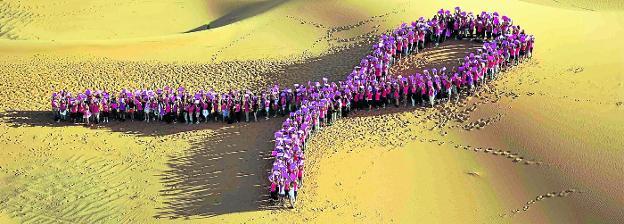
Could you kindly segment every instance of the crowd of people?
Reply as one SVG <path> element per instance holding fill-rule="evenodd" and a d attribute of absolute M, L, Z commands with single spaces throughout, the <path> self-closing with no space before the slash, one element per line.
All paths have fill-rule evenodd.
<path fill-rule="evenodd" d="M 240 91 L 231 91 L 227 93 L 219 93 L 212 90 L 204 91 L 190 92 L 181 87 L 177 89 L 166 87 L 156 90 L 123 90 L 116 95 L 103 90 L 92 91 L 87 89 L 84 93 L 75 94 L 64 90 L 53 94 L 52 101 L 52 106 L 57 122 L 63 121 L 82 122 L 86 124 L 95 123 L 107 123 L 112 120 L 123 121 L 142 121 L 147 122 L 160 121 L 172 123 L 198 124 L 202 122 L 216 121 L 228 123 L 258 121 L 258 117 L 262 116 L 267 119 L 293 111 L 297 101 L 301 98 L 296 96 L 291 89 L 280 89 L 278 85 L 269 90 L 256 94 L 248 90 Z"/>
<path fill-rule="evenodd" d="M 453 99 L 458 100 L 460 91 L 472 94 L 488 81 L 496 79 L 497 74 L 531 57 L 534 44 L 534 37 L 524 33 L 520 26 L 514 25 L 511 19 L 505 16 L 500 17 L 498 13 L 483 13 L 476 15 L 465 12 L 458 7 L 453 11 L 441 10 L 430 19 L 426 20 L 422 17 L 409 25 L 405 23 L 391 33 L 383 35 L 373 46 L 371 54 L 364 57 L 361 62 L 343 81 L 318 83 L 296 86 L 295 93 L 306 96 L 296 105 L 297 111 L 289 113 L 281 129 L 275 132 L 275 147 L 271 154 L 276 158 L 269 176 L 271 197 L 283 205 L 287 198 L 294 209 L 298 190 L 302 185 L 303 179 L 306 143 L 312 133 L 341 116 L 345 116 L 352 110 L 378 108 L 390 105 L 398 106 L 402 104 L 416 106 L 416 104 L 434 106 L 437 100 L 444 99 L 448 102 Z M 457 66 L 450 69 L 444 68 L 434 68 L 419 73 L 402 76 L 390 74 L 389 69 L 397 60 L 420 51 L 427 45 L 437 45 L 451 38 L 460 39 L 468 38 L 484 42 L 482 47 L 464 57 Z"/>
<path fill-rule="evenodd" d="M 306 143 L 311 134 L 334 122 L 338 118 L 347 116 L 352 110 L 366 110 L 391 106 L 410 105 L 433 106 L 441 101 L 448 102 L 459 99 L 460 93 L 472 94 L 487 82 L 496 79 L 497 74 L 532 56 L 534 37 L 527 34 L 508 17 L 493 13 L 471 14 L 456 7 L 453 12 L 449 10 L 441 10 L 430 19 L 421 18 L 409 24 L 405 23 L 391 33 L 382 35 L 372 48 L 371 53 L 364 58 L 343 81 L 331 82 L 325 78 L 321 81 L 296 84 L 292 87 L 283 87 L 276 85 L 258 93 L 246 90 L 221 93 L 211 90 L 188 91 L 182 87 L 176 89 L 168 87 L 156 90 L 123 90 L 117 93 L 100 90 L 95 91 L 89 90 L 76 94 L 66 91 L 60 91 L 52 94 L 52 107 L 56 121 L 65 121 L 91 123 L 106 123 L 111 120 L 152 122 L 157 121 L 192 124 L 213 121 L 228 123 L 258 121 L 258 117 L 266 119 L 280 115 L 287 117 L 279 130 L 275 132 L 275 146 L 272 153 L 275 159 L 269 175 L 271 198 L 283 205 L 288 199 L 294 208 L 298 190 L 303 184 L 304 166 Z M 482 47 L 464 57 L 456 66 L 428 69 L 416 74 L 396 75 L 390 73 L 390 67 L 398 60 L 421 51 L 427 46 L 435 46 L 449 39 L 461 39 L 465 38 L 483 42 Z"/>

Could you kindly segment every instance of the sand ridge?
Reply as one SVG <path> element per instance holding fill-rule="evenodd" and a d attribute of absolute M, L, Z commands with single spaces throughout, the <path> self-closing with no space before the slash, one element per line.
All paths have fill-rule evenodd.
<path fill-rule="evenodd" d="M 4 18 L 3 27 L 0 32 L 0 38 L 24 40 L 82 40 L 95 39 L 99 40 L 156 36 L 186 33 L 200 30 L 208 24 L 213 28 L 223 26 L 252 17 L 279 5 L 285 1 L 247 1 L 243 0 L 231 1 L 218 0 L 204 1 L 172 1 L 168 2 L 154 1 L 91 1 L 62 0 L 51 2 L 37 2 L 5 0 L 0 3 L 2 7 L 0 17 Z M 121 20 L 130 16 L 132 20 Z"/>
<path fill-rule="evenodd" d="M 400 2 L 402 8 L 384 18 L 337 35 L 341 40 L 360 35 L 375 29 L 385 30 L 415 15 L 427 15 L 442 7 L 452 7 L 459 4 L 474 11 L 496 10 L 510 14 L 538 36 L 540 44 L 533 60 L 508 74 L 494 84 L 496 92 L 486 92 L 467 100 L 465 108 L 406 111 L 402 110 L 373 111 L 340 121 L 312 138 L 306 191 L 300 200 L 301 208 L 287 211 L 255 207 L 255 197 L 245 197 L 240 211 L 223 209 L 214 217 L 208 211 L 217 211 L 221 208 L 202 200 L 202 189 L 213 189 L 193 183 L 215 184 L 208 178 L 216 168 L 210 161 L 237 164 L 239 155 L 253 165 L 256 153 L 238 137 L 264 130 L 253 125 L 225 130 L 210 125 L 197 127 L 160 126 L 151 131 L 141 124 L 126 124 L 92 129 L 80 127 L 55 127 L 44 113 L 48 110 L 49 83 L 57 80 L 51 75 L 27 76 L 22 79 L 16 74 L 2 80 L 4 94 L 16 93 L 42 96 L 21 106 L 18 100 L 0 101 L 4 105 L 41 113 L 39 118 L 16 111 L 0 124 L 0 154 L 0 223 L 20 222 L 16 214 L 21 204 L 29 214 L 46 214 L 50 217 L 65 213 L 44 213 L 45 205 L 24 203 L 37 202 L 38 192 L 81 181 L 79 172 L 89 171 L 84 158 L 98 158 L 121 169 L 131 164 L 136 169 L 125 171 L 126 177 L 106 175 L 104 179 L 93 178 L 83 186 L 93 186 L 95 194 L 83 199 L 70 197 L 66 204 L 81 207 L 102 192 L 96 190 L 124 182 L 120 197 L 110 203 L 134 210 L 126 218 L 113 214 L 101 222 L 182 223 L 257 223 L 278 222 L 301 223 L 371 223 L 411 222 L 415 219 L 430 223 L 621 223 L 622 189 L 614 186 L 621 181 L 621 142 L 622 106 L 621 45 L 617 39 L 622 33 L 621 28 L 611 26 L 622 19 L 614 12 L 578 10 L 513 1 L 482 3 L 482 1 Z M 397 6 L 399 1 L 387 1 L 385 6 L 373 6 L 374 1 L 294 1 L 257 16 L 215 30 L 151 40 L 150 46 L 139 40 L 123 41 L 123 48 L 117 41 L 52 43 L 12 42 L 2 41 L 2 54 L 22 58 L 39 52 L 53 57 L 27 66 L 30 73 L 60 57 L 62 61 L 80 51 L 112 60 L 156 61 L 167 64 L 173 61 L 209 62 L 214 49 L 226 46 L 229 41 L 217 41 L 216 34 L 234 40 L 233 31 L 244 33 L 249 28 L 266 22 L 276 14 L 280 19 L 222 51 L 216 61 L 225 61 L 235 58 L 279 58 L 285 55 L 302 55 L 303 49 L 310 49 L 306 55 L 311 60 L 287 67 L 283 80 L 306 80 L 325 76 L 335 67 L 341 77 L 367 50 L 357 45 L 327 56 L 316 57 L 330 45 L 324 40 L 312 47 L 313 42 L 326 35 L 326 28 L 318 28 L 311 24 L 321 24 L 326 27 L 354 24 Z M 76 178 L 36 182 L 37 186 L 23 186 L 31 179 L 24 176 L 44 177 L 52 173 L 35 167 L 51 165 Z M 586 193 L 571 193 L 566 197 L 553 197 L 531 204 L 528 211 L 508 215 L 538 197 L 571 189 Z M 159 194 L 166 182 L 157 175 L 179 167 L 180 172 L 167 173 L 181 190 L 170 190 L 171 195 Z M 250 181 L 265 174 L 260 170 L 254 175 L 242 168 L 229 174 Z M 166 201 L 179 205 L 187 198 L 188 208 L 206 207 L 195 211 L 167 206 Z M 68 66 L 49 73 L 78 75 Z M 575 30 L 565 26 L 552 26 L 553 22 L 562 20 L 575 24 Z M 501 154 L 507 151 L 525 159 L 517 163 Z M 18 88 L 38 82 L 41 90 L 25 91 Z M 19 29 L 12 29 L 13 36 L 31 37 L 29 33 Z M 281 34 L 283 45 L 277 45 L 268 33 Z M 179 160 L 181 166 L 168 166 L 170 158 L 188 158 Z M 210 139 L 223 140 L 224 145 L 206 146 Z M 360 119 L 390 123 L 370 126 Z M 24 197 L 12 197 L 9 204 L 4 200 L 19 190 Z M 148 153 L 149 159 L 137 159 L 119 164 L 125 158 L 139 158 Z M 217 190 L 231 199 L 238 192 Z M 205 160 L 204 153 L 223 158 L 219 160 Z M 523 165 L 526 160 L 545 163 L 543 165 Z M 432 115 L 431 119 L 425 119 L 428 114 L 447 113 L 452 117 Z M 387 189 L 380 182 L 396 184 L 397 188 Z M 50 162 L 55 160 L 70 161 L 67 166 Z M 166 219 L 154 218 L 160 212 L 167 212 Z M 309 24 L 303 24 L 287 15 L 307 20 Z M 11 74 L 12 65 L 2 70 L 2 74 Z M 40 154 L 50 160 L 30 160 Z M 184 156 L 186 149 L 191 149 L 196 156 Z M 212 130 L 222 133 L 222 137 L 211 137 Z M 72 195 L 70 191 L 58 190 L 58 195 Z M 63 133 L 63 140 L 47 136 Z M 73 215 L 88 220 L 85 212 Z M 84 159 L 72 160 L 70 155 L 79 155 Z M 208 18 L 187 28 L 207 23 Z M 11 57 L 1 63 L 15 64 Z M 40 222 L 53 219 L 42 217 L 34 220 Z M 245 185 L 242 189 L 264 190 Z M 471 111 L 474 102 L 484 102 Z M 64 197 L 50 197 L 59 203 Z M 94 212 L 93 217 L 107 212 Z M 201 152 L 205 148 L 218 151 Z M 397 125 L 404 132 L 394 131 Z M 218 201 L 218 195 L 208 199 Z M 267 45 L 259 48 L 258 41 Z M 594 35 L 599 29 L 603 35 Z"/>
<path fill-rule="evenodd" d="M 554 7 L 558 7 L 568 9 L 578 10 L 595 11 L 618 11 L 624 9 L 624 5 L 621 1 L 611 0 L 596 0 L 592 1 L 578 0 L 555 0 L 551 1 L 547 0 L 524 0 L 524 1 L 532 3 L 545 5 Z"/>

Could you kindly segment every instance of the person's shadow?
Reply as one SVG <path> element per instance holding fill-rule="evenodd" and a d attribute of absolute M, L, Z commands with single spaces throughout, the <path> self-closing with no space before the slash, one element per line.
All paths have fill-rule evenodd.
<path fill-rule="evenodd" d="M 107 129 L 114 132 L 120 132 L 128 134 L 132 134 L 142 136 L 164 136 L 189 131 L 204 129 L 217 129 L 222 127 L 225 125 L 220 122 L 213 122 L 203 123 L 196 125 L 187 125 L 180 123 L 175 124 L 157 121 L 148 123 L 141 120 L 135 120 L 133 121 L 127 120 L 123 122 L 114 120 L 112 120 L 108 123 L 102 123 L 96 124 L 92 122 L 89 126 L 82 123 L 73 123 L 69 121 L 64 121 L 56 122 L 51 111 L 8 111 L 6 112 L 0 113 L 0 120 L 14 128 L 34 126 L 51 127 L 81 126 L 93 129 Z"/>
<path fill-rule="evenodd" d="M 267 175 L 273 160 L 270 154 L 273 144 L 273 134 L 281 125 L 283 118 L 272 118 L 266 122 L 262 116 L 258 122 L 233 124 L 229 125 L 212 122 L 197 125 L 171 124 L 159 122 L 128 121 L 124 122 L 112 121 L 110 123 L 88 126 L 92 128 L 101 128 L 116 132 L 129 133 L 139 135 L 161 136 L 202 129 L 215 130 L 214 134 L 191 143 L 192 147 L 183 154 L 169 157 L 167 164 L 168 168 L 158 175 L 164 187 L 160 192 L 165 200 L 164 205 L 157 210 L 156 218 L 187 218 L 213 216 L 230 213 L 272 209 L 280 209 L 271 204 L 268 196 Z M 328 77 L 332 81 L 341 80 L 368 52 L 368 46 L 360 46 L 343 51 L 326 55 L 301 63 L 292 64 L 285 68 L 286 74 L 278 80 L 282 85 L 289 86 L 296 82 L 300 83 L 309 80 L 319 80 L 323 77 Z M 445 66 L 449 68 L 457 63 L 457 59 L 463 57 L 468 52 L 472 52 L 481 44 L 465 41 L 450 41 L 437 48 L 428 49 L 418 57 L 430 57 L 426 64 L 416 64 L 414 58 L 406 58 L 404 69 L 399 69 L 401 74 L 408 75 L 419 69 Z M 50 111 L 9 111 L 0 114 L 0 119 L 13 127 L 33 126 L 58 127 L 73 125 L 83 125 L 54 121 Z M 351 116 L 366 116 L 399 112 L 413 108 L 403 107 L 399 108 L 356 113 Z"/>
<path fill-rule="evenodd" d="M 184 155 L 170 157 L 167 163 L 168 169 L 159 175 L 165 188 L 160 193 L 167 199 L 163 208 L 159 208 L 156 218 L 187 218 L 212 216 L 229 213 L 270 209 L 276 209 L 269 200 L 267 175 L 271 166 L 273 158 L 270 153 L 273 144 L 272 139 L 274 131 L 278 129 L 284 120 L 280 118 L 272 118 L 271 120 L 245 124 L 237 124 L 216 130 L 215 134 L 192 143 L 192 148 L 185 151 Z"/>

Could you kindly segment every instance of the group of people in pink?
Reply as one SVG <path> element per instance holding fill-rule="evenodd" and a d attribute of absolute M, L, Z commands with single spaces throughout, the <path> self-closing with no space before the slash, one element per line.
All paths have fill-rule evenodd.
<path fill-rule="evenodd" d="M 213 90 L 202 90 L 191 92 L 182 87 L 175 89 L 168 87 L 155 90 L 123 90 L 117 93 L 111 93 L 105 90 L 99 90 L 95 91 L 89 90 L 77 94 L 63 90 L 52 94 L 52 106 L 56 121 L 82 122 L 86 124 L 95 123 L 107 123 L 111 120 L 124 121 L 142 121 L 147 122 L 160 121 L 174 123 L 198 124 L 204 122 L 217 121 L 230 123 L 257 121 L 259 116 L 264 116 L 266 120 L 273 116 L 282 115 L 295 110 L 296 101 L 300 99 L 295 96 L 291 89 L 280 89 L 278 85 L 268 90 L 257 94 L 248 90 L 240 91 L 230 91 L 226 93 L 219 93 Z"/>
<path fill-rule="evenodd" d="M 337 117 L 344 116 L 352 110 L 380 108 L 390 105 L 398 106 L 402 104 L 414 106 L 418 104 L 434 106 L 437 101 L 445 99 L 447 103 L 453 99 L 458 100 L 461 92 L 472 94 L 489 80 L 494 80 L 500 72 L 532 56 L 534 37 L 526 34 L 519 26 L 513 24 L 510 18 L 494 13 L 483 12 L 477 15 L 465 12 L 457 6 L 454 11 L 440 10 L 433 18 L 426 20 L 422 17 L 409 25 L 405 23 L 391 33 L 382 35 L 372 48 L 372 52 L 363 59 L 343 81 L 329 82 L 325 79 L 320 83 L 295 86 L 295 93 L 306 96 L 284 122 L 281 129 L 275 132 L 275 146 L 272 154 L 275 158 L 269 177 L 271 198 L 283 205 L 289 199 L 291 207 L 295 207 L 298 190 L 302 187 L 303 180 L 306 143 L 312 133 L 321 129 L 323 125 Z M 468 38 L 483 42 L 482 47 L 467 55 L 454 67 L 431 68 L 420 73 L 405 75 L 390 74 L 389 69 L 398 60 L 411 54 L 417 53 L 428 45 L 437 45 L 451 38 L 459 39 Z"/>
<path fill-rule="evenodd" d="M 487 82 L 495 79 L 500 72 L 532 56 L 534 37 L 527 34 L 509 18 L 495 12 L 475 14 L 466 12 L 457 7 L 452 11 L 442 9 L 430 19 L 421 18 L 409 24 L 404 23 L 391 33 L 382 35 L 372 47 L 371 53 L 364 58 L 343 81 L 331 82 L 325 78 L 321 81 L 296 84 L 292 87 L 283 87 L 276 85 L 258 93 L 246 90 L 221 93 L 211 90 L 189 91 L 182 87 L 175 89 L 167 87 L 155 90 L 124 90 L 114 93 L 102 90 L 74 93 L 63 90 L 52 94 L 52 106 L 56 120 L 61 121 L 106 123 L 113 120 L 180 122 L 190 124 L 212 121 L 229 122 L 227 123 L 257 121 L 259 116 L 268 119 L 277 115 L 286 116 L 281 128 L 274 133 L 275 146 L 271 153 L 275 159 L 268 177 L 270 184 L 270 197 L 283 206 L 288 199 L 293 209 L 296 203 L 297 193 L 303 183 L 306 144 L 311 134 L 356 110 L 368 110 L 390 106 L 410 105 L 433 106 L 441 101 L 448 102 L 459 99 L 460 93 L 472 94 Z M 456 66 L 426 69 L 420 73 L 399 75 L 391 74 L 390 67 L 398 60 L 421 51 L 427 46 L 437 45 L 451 38 L 458 39 L 466 38 L 483 42 L 482 47 L 464 57 Z"/>

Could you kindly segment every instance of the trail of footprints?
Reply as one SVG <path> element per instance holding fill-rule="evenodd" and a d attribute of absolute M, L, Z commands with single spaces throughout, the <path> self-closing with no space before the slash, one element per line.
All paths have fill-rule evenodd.
<path fill-rule="evenodd" d="M 366 142 L 377 142 L 382 146 L 386 146 L 395 149 L 403 146 L 409 140 L 432 143 L 441 146 L 447 144 L 455 144 L 453 148 L 478 153 L 483 153 L 505 158 L 514 163 L 518 164 L 548 167 L 552 165 L 519 154 L 510 150 L 499 149 L 490 147 L 481 147 L 459 144 L 452 141 L 445 141 L 437 139 L 420 137 L 426 134 L 413 131 L 418 129 L 413 125 L 428 125 L 433 121 L 433 126 L 427 130 L 432 131 L 438 130 L 442 136 L 448 135 L 444 128 L 457 128 L 467 131 L 479 130 L 501 120 L 503 114 L 498 113 L 491 117 L 481 118 L 466 124 L 472 112 L 476 111 L 479 105 L 498 102 L 504 97 L 514 98 L 513 96 L 497 91 L 494 86 L 488 84 L 487 88 L 482 88 L 473 98 L 475 102 L 465 97 L 460 98 L 459 102 L 447 105 L 439 104 L 432 110 L 424 108 L 418 108 L 410 113 L 400 113 L 359 117 L 339 120 L 335 125 L 344 126 L 344 128 L 327 128 L 320 134 L 327 134 L 336 138 L 345 139 L 351 151 L 355 148 L 367 148 Z M 334 144 L 324 138 L 311 138 L 315 139 L 324 139 L 319 144 Z M 414 122 L 410 121 L 409 116 L 419 119 Z M 338 130 L 350 130 L 350 132 L 342 132 Z"/>
<path fill-rule="evenodd" d="M 467 145 L 455 144 L 453 148 L 459 149 L 463 149 L 467 151 L 481 152 L 496 156 L 503 157 L 515 163 L 529 165 L 546 166 L 550 165 L 539 161 L 525 158 L 517 153 L 507 150 L 497 149 L 489 147 L 478 147 Z M 434 139 L 431 139 L 430 142 L 435 142 L 437 141 L 439 145 L 442 145 L 446 142 L 442 141 L 438 141 Z"/>
<path fill-rule="evenodd" d="M 581 191 L 574 188 L 570 188 L 565 190 L 559 191 L 555 191 L 540 195 L 539 195 L 534 199 L 528 200 L 522 208 L 515 209 L 510 211 L 510 215 L 512 216 L 517 214 L 526 212 L 533 206 L 537 203 L 548 199 L 561 198 L 569 197 L 573 194 L 581 194 L 586 192 L 582 191 Z M 501 218 L 507 216 L 507 214 L 501 214 Z"/>
<path fill-rule="evenodd" d="M 0 95 L 4 100 L 0 105 L 0 109 L 13 110 L 48 110 L 48 99 L 52 90 L 66 89 L 72 91 L 88 89 L 96 89 L 119 90 L 123 88 L 151 89 L 160 88 L 167 85 L 174 88 L 181 85 L 189 89 L 213 88 L 217 91 L 226 91 L 232 89 L 241 89 L 260 90 L 281 77 L 288 62 L 262 60 L 248 61 L 232 61 L 209 64 L 190 63 L 186 64 L 173 64 L 145 61 L 124 61 L 101 58 L 93 58 L 77 60 L 76 58 L 56 58 L 41 56 L 25 59 L 17 59 L 6 62 L 0 63 L 0 72 L 10 81 L 0 83 Z M 25 103 L 23 98 L 13 97 L 17 95 L 35 97 L 29 102 Z M 16 88 L 19 86 L 29 86 L 29 88 Z"/>
<path fill-rule="evenodd" d="M 287 18 L 294 20 L 303 25 L 309 24 L 317 28 L 325 29 L 326 31 L 325 35 L 314 41 L 309 49 L 304 50 L 303 55 L 304 59 L 310 56 L 309 51 L 325 40 L 329 46 L 329 49 L 323 54 L 331 54 L 340 52 L 364 44 L 371 43 L 377 39 L 377 33 L 379 33 L 381 25 L 380 24 L 386 21 L 385 17 L 399 12 L 396 8 L 391 11 L 383 14 L 372 16 L 352 24 L 340 26 L 332 27 L 298 17 L 288 15 Z M 361 27 L 371 23 L 378 23 L 372 26 L 372 30 L 365 33 L 354 36 L 343 38 L 334 36 L 339 33 Z"/>
<path fill-rule="evenodd" d="M 501 96 L 496 96 L 493 98 L 490 96 L 483 96 L 478 98 L 478 101 L 468 106 L 468 99 L 462 98 L 458 103 L 449 105 L 437 106 L 437 112 L 426 116 L 425 119 L 432 120 L 435 122 L 435 126 L 430 129 L 432 130 L 439 129 L 442 136 L 444 136 L 448 133 L 442 129 L 446 128 L 459 128 L 466 131 L 480 130 L 496 122 L 500 121 L 503 116 L 502 112 L 490 117 L 480 118 L 475 121 L 468 123 L 466 123 L 470 118 L 471 113 L 477 110 L 478 105 L 497 102 Z M 453 125 L 448 125 L 452 122 L 457 122 Z"/>
<path fill-rule="evenodd" d="M 260 25 L 255 27 L 249 31 L 242 35 L 237 38 L 230 40 L 228 44 L 225 46 L 218 49 L 211 57 L 212 62 L 216 62 L 217 58 L 227 49 L 236 45 L 240 42 L 245 40 L 254 34 L 259 30 L 273 23 L 275 19 L 274 19 L 269 22 L 263 25 Z"/>
<path fill-rule="evenodd" d="M 345 139 L 351 152 L 355 148 L 366 148 L 367 142 L 377 142 L 381 146 L 386 146 L 395 149 L 403 146 L 410 140 L 434 144 L 441 146 L 448 144 L 454 144 L 453 148 L 476 153 L 483 153 L 498 157 L 503 157 L 514 163 L 519 164 L 539 166 L 550 166 L 550 164 L 528 158 L 510 150 L 499 149 L 491 147 L 481 147 L 461 144 L 451 141 L 447 141 L 431 138 L 419 137 L 420 133 L 413 133 L 414 125 L 401 116 L 411 115 L 411 113 L 403 114 L 395 114 L 366 117 L 360 117 L 352 119 L 347 119 L 348 121 L 339 120 L 335 125 L 344 126 L 340 128 L 325 128 L 321 134 L 326 134 L 341 139 Z M 319 144 L 333 144 L 329 139 Z M 416 121 L 415 125 L 424 124 L 422 121 Z M 350 130 L 350 132 L 340 132 L 340 130 Z M 324 138 L 311 138 L 314 139 L 326 139 Z"/>
<path fill-rule="evenodd" d="M 475 121 L 465 125 L 463 125 L 463 129 L 468 130 L 466 131 L 471 131 L 475 129 L 482 129 L 492 123 L 500 120 L 502 116 L 502 114 L 498 113 L 496 116 L 488 118 L 481 118 Z"/>
<path fill-rule="evenodd" d="M 34 199 L 24 204 L 12 204 L 10 199 L 3 198 L 0 204 L 6 204 L 11 213 L 23 217 L 22 221 L 26 223 L 71 222 L 87 222 L 112 221 L 122 213 L 121 206 L 111 206 L 112 202 L 124 196 L 113 192 L 123 192 L 123 184 L 105 189 L 92 184 L 96 178 L 109 181 L 117 176 L 120 171 L 115 169 L 118 167 L 96 159 L 85 159 L 89 164 L 89 170 L 93 171 L 88 178 L 81 178 L 79 182 L 74 183 L 61 177 L 73 175 L 56 167 L 57 171 L 49 176 L 39 177 L 22 190 L 16 190 L 16 197 Z M 365 138 L 372 136 L 355 127 L 363 127 L 370 122 L 381 122 L 389 124 L 374 130 L 382 132 L 382 137 L 378 139 L 380 145 L 389 145 L 396 148 L 403 145 L 407 138 L 418 139 L 416 136 L 412 136 L 401 130 L 398 135 L 393 133 L 396 129 L 403 130 L 409 130 L 410 122 L 402 120 L 399 115 L 385 115 L 352 120 L 341 124 L 357 129 L 349 129 Z M 330 28 L 322 24 L 316 23 L 291 16 L 287 17 L 298 21 L 302 24 L 310 24 L 318 28 L 327 29 L 327 35 L 317 40 L 314 45 L 323 41 L 347 44 L 346 48 L 351 47 L 356 44 L 370 41 L 379 30 L 380 25 L 375 25 L 373 31 L 349 38 L 335 38 L 334 34 L 356 28 L 379 20 L 391 13 L 386 13 L 349 25 Z M 439 107 L 439 113 L 427 116 L 426 119 L 434 120 L 436 127 L 441 129 L 447 126 L 449 121 L 466 122 L 470 117 L 470 113 L 476 110 L 478 103 L 467 107 L 466 99 L 464 97 L 461 103 L 451 107 Z M 454 148 L 477 153 L 480 152 L 506 158 L 515 163 L 529 165 L 548 165 L 538 161 L 531 160 L 511 151 L 498 149 L 455 144 Z M 19 11 L 12 11 L 11 7 L 6 7 L 6 2 L 0 1 L 0 37 L 15 39 L 20 38 L 10 33 L 15 28 L 11 26 L 17 18 L 27 18 L 33 15 Z M 512 214 L 526 212 L 534 204 L 549 198 L 566 197 L 574 193 L 583 193 L 572 188 L 563 191 L 547 193 L 527 202 L 523 208 L 512 210 Z M 481 118 L 473 122 L 456 126 L 467 131 L 483 128 L 501 119 L 502 113 L 489 118 Z M 214 61 L 225 50 L 251 35 L 253 31 L 244 35 L 212 56 Z M 54 195 L 45 192 L 51 192 L 41 187 L 49 186 L 48 182 L 56 182 L 55 190 L 68 192 Z M 454 143 L 433 139 L 420 138 L 420 142 L 427 142 L 441 146 Z M 56 210 L 46 212 L 40 204 L 47 202 L 57 205 Z M 74 192 L 72 187 L 77 185 L 93 185 L 94 188 L 81 188 L 86 190 L 79 192 Z M 493 98 L 483 97 L 481 103 L 497 101 L 501 96 L 497 95 Z M 73 195 L 73 200 L 65 198 L 55 198 L 60 195 Z M 519 96 L 512 92 L 504 95 L 515 99 Z M 92 201 L 86 204 L 79 204 L 77 199 Z M 349 135 L 348 133 L 330 132 L 331 135 Z M 341 50 L 339 46 L 332 44 L 334 50 Z M 419 60 L 420 64 L 426 64 L 426 58 Z M 59 217 L 74 217 L 70 220 L 64 220 Z M 582 68 L 573 70 L 574 73 L 582 72 Z M 85 158 L 71 158 L 76 162 Z M 23 194 L 35 194 L 31 197 L 27 197 Z M 98 214 L 107 214 L 97 218 Z M 97 200 L 104 196 L 105 200 Z"/>
<path fill-rule="evenodd" d="M 299 23 L 303 25 L 305 24 L 309 24 L 317 28 L 321 28 L 325 29 L 328 27 L 324 25 L 323 24 L 308 20 L 306 20 L 302 18 L 297 17 L 288 15 L 286 15 L 286 19 L 287 18 L 298 21 Z"/>
<path fill-rule="evenodd" d="M 544 92 L 537 90 L 529 91 L 518 89 L 519 88 L 513 89 L 504 88 L 504 90 L 499 90 L 499 94 L 503 96 L 509 97 L 512 99 L 516 99 L 522 96 L 541 96 L 555 98 L 558 100 L 565 100 L 573 102 L 586 103 L 594 103 L 600 105 L 616 104 L 616 106 L 622 105 L 622 102 L 602 101 L 595 99 L 584 99 L 577 96 L 559 95 L 548 92 Z M 531 73 L 527 73 L 517 79 L 509 79 L 501 80 L 492 86 L 498 86 L 499 83 L 504 83 L 515 82 L 514 86 L 532 85 L 538 83 L 543 79 L 547 79 L 547 77 L 536 77 Z M 578 65 L 574 65 L 555 73 L 554 76 L 576 75 L 584 72 L 584 67 Z M 533 60 L 524 63 L 516 67 L 541 67 L 539 61 Z M 572 81 L 573 85 L 576 82 Z M 618 85 L 622 87 L 622 84 Z"/>

